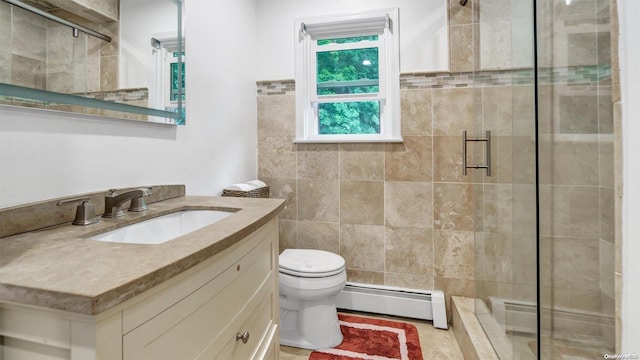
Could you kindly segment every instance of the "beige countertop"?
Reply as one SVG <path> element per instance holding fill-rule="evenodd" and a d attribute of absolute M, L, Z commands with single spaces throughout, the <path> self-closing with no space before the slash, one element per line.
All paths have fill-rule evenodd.
<path fill-rule="evenodd" d="M 102 219 L 99 223 L 87 226 L 76 226 L 68 224 L 8 237 L 0 238 L 0 301 L 13 302 L 94 315 L 109 309 L 192 267 L 231 246 L 257 229 L 278 214 L 284 206 L 284 200 L 229 197 L 212 197 L 187 196 L 149 204 L 149 210 L 141 213 L 125 212 L 125 216 L 117 219 Z M 150 218 L 185 209 L 209 209 L 235 211 L 233 215 L 201 229 L 162 244 L 152 245 L 112 243 L 89 240 L 87 237 Z"/>

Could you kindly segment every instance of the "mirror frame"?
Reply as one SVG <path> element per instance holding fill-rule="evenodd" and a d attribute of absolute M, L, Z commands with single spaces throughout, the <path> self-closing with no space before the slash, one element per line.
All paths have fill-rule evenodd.
<path fill-rule="evenodd" d="M 186 115 L 182 97 L 184 93 L 184 89 L 181 82 L 178 82 L 178 92 L 177 111 L 170 111 L 116 102 L 85 97 L 79 95 L 67 94 L 15 85 L 0 82 L 0 97 L 11 97 L 29 100 L 44 102 L 42 110 L 67 112 L 83 114 L 84 113 L 94 115 L 90 112 L 60 110 L 49 108 L 50 106 L 71 105 L 80 106 L 86 108 L 94 108 L 133 114 L 137 114 L 151 116 L 158 118 L 164 118 L 165 122 L 121 118 L 116 116 L 115 118 L 135 121 L 139 123 L 164 124 L 177 125 L 185 125 Z M 183 0 L 173 0 L 177 8 L 177 36 L 178 48 L 184 48 L 183 39 Z M 179 55 L 177 58 L 178 68 L 178 78 L 182 79 L 183 63 L 182 59 Z M 11 104 L 0 104 L 0 106 L 8 106 L 32 108 L 34 106 L 23 106 Z M 100 115 L 107 117 L 114 117 L 112 116 Z"/>

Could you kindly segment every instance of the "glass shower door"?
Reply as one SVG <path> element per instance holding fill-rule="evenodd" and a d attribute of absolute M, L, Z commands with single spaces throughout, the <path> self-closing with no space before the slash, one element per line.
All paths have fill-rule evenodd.
<path fill-rule="evenodd" d="M 537 9 L 538 108 L 540 243 L 540 359 L 601 359 L 615 352 L 614 305 L 615 241 L 614 150 L 611 63 L 611 6 L 616 2 L 609 0 L 537 0 Z"/>
<path fill-rule="evenodd" d="M 492 131 L 492 176 L 474 176 L 476 222 L 475 249 L 476 314 L 500 359 L 595 359 L 615 352 L 614 312 L 615 192 L 613 100 L 611 63 L 611 0 L 483 0 L 475 3 L 476 32 L 474 38 L 476 132 Z M 472 161 L 482 160 L 482 148 L 475 148 L 479 156 Z"/>
<path fill-rule="evenodd" d="M 476 315 L 500 359 L 536 359 L 538 350 L 537 297 L 537 233 L 535 101 L 533 21 L 533 1 L 511 0 L 483 0 L 475 5 L 475 67 L 476 115 L 475 132 L 491 131 L 491 159 L 492 169 L 491 176 L 474 174 L 476 222 L 475 237 L 475 253 Z M 486 149 L 475 146 L 474 161 L 482 161 Z"/>

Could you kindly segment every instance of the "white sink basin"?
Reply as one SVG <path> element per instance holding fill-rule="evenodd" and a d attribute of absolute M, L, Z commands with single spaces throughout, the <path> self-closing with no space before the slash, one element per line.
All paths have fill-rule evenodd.
<path fill-rule="evenodd" d="M 186 210 L 172 213 L 154 218 L 90 237 L 89 239 L 98 241 L 120 243 L 143 244 L 160 244 L 165 242 L 192 232 L 230 216 L 233 212 L 213 210 Z"/>

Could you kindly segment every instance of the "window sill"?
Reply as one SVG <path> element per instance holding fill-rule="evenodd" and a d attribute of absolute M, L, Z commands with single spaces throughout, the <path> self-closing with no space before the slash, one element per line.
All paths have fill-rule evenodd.
<path fill-rule="evenodd" d="M 294 143 L 399 143 L 403 142 L 402 137 L 393 137 L 385 138 L 377 137 L 347 138 L 338 138 L 333 137 L 329 138 L 311 138 L 309 139 L 305 138 L 297 139 L 299 138 L 294 139 Z"/>

